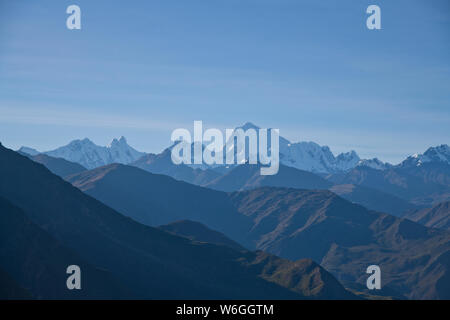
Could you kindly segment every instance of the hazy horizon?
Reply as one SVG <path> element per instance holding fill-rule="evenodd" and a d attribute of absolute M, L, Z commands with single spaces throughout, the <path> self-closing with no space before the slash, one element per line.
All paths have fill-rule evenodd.
<path fill-rule="evenodd" d="M 411 155 L 450 141 L 450 42 L 450 2 L 441 0 L 430 2 L 376 0 L 382 11 L 382 30 L 366 29 L 366 8 L 374 1 L 329 1 L 257 0 L 151 2 L 138 0 L 125 7 L 120 2 L 79 0 L 76 4 L 82 9 L 82 30 L 66 29 L 66 9 L 73 1 L 4 1 L 0 5 L 0 141 L 9 148 L 17 149 L 23 145 L 45 151 L 87 137 L 99 145 L 108 145 L 114 137 L 125 136 L 131 146 L 141 151 L 157 153 L 170 145 L 170 132 L 180 127 L 192 130 L 194 120 L 202 120 L 206 127 L 233 128 L 249 121 L 265 128 L 280 128 L 280 135 L 294 142 L 309 141 L 328 146 L 334 154 L 355 150 L 361 158 L 377 158 L 394 164 Z"/>

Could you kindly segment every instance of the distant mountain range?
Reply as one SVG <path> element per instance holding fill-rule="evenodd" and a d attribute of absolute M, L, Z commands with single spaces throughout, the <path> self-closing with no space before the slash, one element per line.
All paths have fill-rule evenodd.
<path fill-rule="evenodd" d="M 428 162 L 417 165 L 407 165 L 403 163 L 385 170 L 377 170 L 367 167 L 357 167 L 345 173 L 335 174 L 327 176 L 327 180 L 337 184 L 354 184 L 373 189 L 396 196 L 418 206 L 431 206 L 441 202 L 450 200 L 450 166 L 447 162 L 439 161 L 437 162 Z"/>
<path fill-rule="evenodd" d="M 127 144 L 126 138 L 122 136 L 120 139 L 114 139 L 109 146 L 99 146 L 95 144 L 87 138 L 80 140 L 75 140 L 66 145 L 50 151 L 42 152 L 43 154 L 77 163 L 88 169 L 92 169 L 101 166 L 113 163 L 120 163 L 127 164 L 136 160 L 145 155 L 145 153 L 136 150 Z M 34 149 L 26 147 L 22 147 L 17 151 L 34 156 L 41 152 Z"/>
<path fill-rule="evenodd" d="M 120 296 L 148 297 L 136 277 L 145 275 L 128 270 L 120 276 L 120 269 L 108 269 L 105 263 L 126 259 L 160 273 L 161 281 L 154 285 L 158 296 L 176 297 L 172 291 L 164 290 L 165 282 L 185 296 L 197 298 L 214 292 L 215 297 L 252 297 L 255 293 L 250 283 L 257 277 L 267 289 L 270 297 L 316 298 L 355 297 L 341 286 L 340 281 L 346 287 L 367 297 L 373 294 L 365 289 L 365 266 L 379 263 L 383 271 L 383 290 L 377 294 L 385 297 L 423 299 L 449 299 L 450 237 L 450 153 L 448 145 L 432 146 L 422 154 L 414 154 L 395 166 L 376 159 L 361 159 L 354 151 L 334 156 L 329 149 L 310 142 L 291 143 L 280 136 L 280 168 L 278 174 L 271 176 L 260 176 L 260 165 L 201 166 L 172 164 L 170 147 L 158 154 L 148 154 L 134 150 L 123 137 L 107 147 L 98 146 L 87 139 L 74 141 L 63 147 L 44 153 L 23 146 L 17 154 L 0 146 L 0 174 L 5 178 L 0 183 L 0 203 L 6 212 L 23 217 L 18 222 L 8 215 L 3 222 L 16 221 L 10 230 L 28 230 L 18 244 L 32 237 L 50 238 L 38 246 L 50 251 L 52 246 L 62 247 L 60 255 L 77 257 L 99 279 L 86 294 L 90 297 L 107 296 L 103 282 L 107 280 Z M 0 263 L 0 276 L 8 285 L 4 292 L 34 296 L 41 291 L 43 297 L 66 297 L 56 287 L 34 288 L 31 283 L 40 281 L 41 275 L 31 272 L 29 278 L 20 278 L 11 265 Z M 170 252 L 186 251 L 224 274 L 219 291 L 208 291 L 208 276 L 192 257 L 188 258 L 184 270 L 176 269 L 176 262 L 151 245 L 152 240 L 162 245 L 169 241 Z M 225 265 L 242 273 L 245 288 L 241 295 L 233 292 L 226 282 L 229 274 L 221 268 Z M 330 289 L 319 290 L 317 286 L 298 284 L 312 273 Z M 4 258 L 13 261 L 7 250 L 15 240 L 5 227 Z M 173 284 L 175 280 L 189 285 L 199 282 L 198 291 L 187 293 Z M 25 257 L 30 254 L 23 245 L 16 248 L 24 254 L 15 261 L 21 271 L 26 269 Z M 114 248 L 121 258 L 101 260 L 97 255 L 105 255 L 104 249 Z M 144 253 L 126 253 L 125 246 Z M 174 273 L 169 276 L 163 274 L 166 265 Z M 92 248 L 87 245 L 91 240 L 101 244 Z M 52 266 L 42 277 L 52 277 Z M 258 128 L 248 122 L 242 128 Z M 58 259 L 45 258 L 58 266 Z M 221 257 L 210 260 L 202 254 Z M 147 255 L 157 258 L 158 262 L 149 259 Z M 147 248 L 142 249 L 140 242 L 146 243 Z M 230 265 L 234 258 L 241 262 Z M 58 210 L 68 217 L 58 216 Z M 192 275 L 191 268 L 200 271 Z M 129 231 L 137 236 L 130 239 Z M 70 185 L 55 176 L 63 177 Z M 143 231 L 141 224 L 150 227 Z M 116 218 L 122 214 L 130 218 Z M 84 232 L 89 240 L 82 240 Z"/>
<path fill-rule="evenodd" d="M 430 148 L 422 155 L 416 155 L 407 159 L 400 164 L 395 166 L 384 164 L 376 159 L 368 160 L 359 160 L 354 168 L 344 172 L 317 175 L 310 172 L 292 167 L 281 165 L 279 173 L 274 176 L 262 176 L 258 174 L 257 166 L 245 165 L 225 167 L 225 166 L 202 169 L 185 165 L 173 165 L 169 148 L 158 154 L 145 154 L 134 161 L 130 160 L 129 164 L 153 173 L 168 175 L 178 180 L 222 191 L 233 191 L 249 189 L 264 186 L 274 186 L 307 189 L 329 189 L 348 200 L 364 205 L 368 208 L 401 216 L 407 211 L 430 207 L 439 203 L 450 200 L 450 167 L 448 153 L 448 146 L 443 145 L 436 147 Z M 53 172 L 63 177 L 84 171 L 85 167 L 61 158 L 56 158 L 39 153 L 29 158 L 45 165 Z M 125 139 L 120 139 L 122 145 L 127 145 Z M 19 152 L 24 154 L 27 149 L 23 148 Z"/>
<path fill-rule="evenodd" d="M 30 296 L 39 299 L 115 298 L 166 299 L 350 299 L 357 298 L 348 291 L 329 273 L 310 259 L 304 259 L 294 262 L 267 253 L 236 249 L 226 245 L 201 242 L 202 237 L 212 233 L 204 230 L 193 239 L 175 234 L 184 228 L 173 228 L 171 232 L 143 225 L 122 215 L 115 210 L 87 195 L 52 173 L 42 165 L 0 145 L 0 275 L 3 298 Z M 82 291 L 67 290 L 65 269 L 74 263 L 82 268 Z M 171 203 L 175 205 L 179 192 L 167 193 L 173 197 Z M 152 206 L 148 211 L 157 216 L 160 211 Z M 182 184 L 183 188 L 190 185 Z"/>
<path fill-rule="evenodd" d="M 292 260 L 310 258 L 323 264 L 348 286 L 360 291 L 365 281 L 364 265 L 380 264 L 384 271 L 383 278 L 387 290 L 384 294 L 397 297 L 422 298 L 432 299 L 448 297 L 448 290 L 442 289 L 449 286 L 447 253 L 450 249 L 450 233 L 424 227 L 416 223 L 389 215 L 368 210 L 361 206 L 353 204 L 326 190 L 300 190 L 292 188 L 266 187 L 231 193 L 224 193 L 195 186 L 163 176 L 152 174 L 136 168 L 122 165 L 111 165 L 74 175 L 66 178 L 75 186 L 113 208 L 144 224 L 155 225 L 181 219 L 188 219 L 202 223 L 210 228 L 218 230 L 230 238 L 251 249 L 258 249 L 273 253 Z M 234 169 L 247 167 L 243 165 Z"/>
<path fill-rule="evenodd" d="M 358 167 L 367 167 L 381 171 L 397 167 L 417 167 L 424 163 L 444 163 L 450 165 L 450 149 L 448 145 L 443 145 L 435 147 L 431 147 L 422 154 L 412 155 L 396 166 L 383 162 L 376 158 L 370 159 L 361 159 L 354 150 L 334 156 L 329 147 L 319 145 L 313 142 L 301 142 L 293 143 L 280 136 L 280 161 L 283 165 L 319 174 L 335 174 L 344 173 Z M 40 153 L 78 163 L 88 169 L 92 169 L 101 166 L 113 163 L 129 164 L 135 162 L 137 166 L 148 164 L 158 161 L 159 171 L 173 171 L 172 168 L 161 168 L 161 158 L 165 160 L 164 166 L 169 166 L 170 154 L 170 148 L 165 149 L 161 154 L 148 154 L 144 152 L 140 152 L 129 146 L 125 138 L 121 137 L 120 139 L 114 139 L 109 146 L 98 146 L 88 139 L 74 140 L 67 145 L 50 151 L 41 152 L 29 147 L 22 147 L 17 151 L 34 156 Z M 258 126 L 249 122 L 235 129 L 251 129 L 260 130 Z M 196 165 L 191 167 L 203 169 L 217 169 L 218 166 Z"/>

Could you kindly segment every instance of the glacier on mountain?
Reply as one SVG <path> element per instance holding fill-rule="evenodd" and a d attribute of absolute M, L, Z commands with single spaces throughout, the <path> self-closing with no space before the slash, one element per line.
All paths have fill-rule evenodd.
<path fill-rule="evenodd" d="M 99 146 L 97 145 L 87 138 L 80 140 L 75 140 L 66 145 L 51 151 L 43 152 L 48 155 L 54 157 L 62 158 L 66 160 L 78 163 L 89 169 L 91 169 L 113 163 L 129 164 L 146 154 L 136 150 L 127 144 L 126 138 L 122 136 L 120 139 L 114 139 L 109 146 Z"/>

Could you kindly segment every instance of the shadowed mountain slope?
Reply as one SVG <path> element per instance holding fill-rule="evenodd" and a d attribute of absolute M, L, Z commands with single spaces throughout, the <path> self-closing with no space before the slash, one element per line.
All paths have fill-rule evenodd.
<path fill-rule="evenodd" d="M 68 177 L 67 180 L 83 191 L 118 211 L 123 213 L 137 221 L 152 226 L 156 226 L 169 223 L 174 221 L 186 219 L 200 222 L 215 230 L 226 234 L 231 238 L 242 243 L 244 234 L 250 225 L 249 220 L 238 213 L 230 204 L 225 193 L 201 187 L 175 180 L 168 176 L 153 174 L 135 167 L 116 164 L 113 164 Z"/>
<path fill-rule="evenodd" d="M 206 187 L 227 192 L 242 190 L 252 189 L 265 186 L 282 187 L 288 186 L 300 189 L 326 189 L 332 185 L 331 183 L 320 177 L 312 173 L 282 165 L 280 165 L 278 173 L 275 175 L 260 175 L 260 165 L 240 165 L 237 166 L 227 173 L 211 182 L 205 185 Z"/>
<path fill-rule="evenodd" d="M 449 233 L 426 228 L 418 224 L 373 211 L 351 203 L 326 190 L 304 190 L 268 187 L 226 194 L 194 186 L 162 176 L 150 174 L 136 168 L 114 165 L 79 174 L 69 179 L 78 187 L 107 204 L 135 218 L 144 216 L 146 220 L 152 222 L 159 218 L 159 210 L 153 211 L 148 208 L 162 207 L 173 220 L 188 219 L 200 222 L 216 230 L 212 225 L 217 220 L 211 220 L 210 212 L 226 217 L 227 228 L 217 230 L 246 247 L 264 250 L 291 260 L 310 258 L 323 264 L 348 285 L 365 285 L 366 274 L 364 269 L 371 264 L 382 264 L 384 280 L 390 295 L 414 298 L 444 298 L 447 293 L 442 287 L 448 285 L 447 275 L 449 266 L 444 258 L 449 246 Z M 175 189 L 181 198 L 179 202 L 168 196 Z M 239 214 L 243 217 L 236 223 L 232 223 Z M 238 233 L 232 228 L 240 228 Z"/>
<path fill-rule="evenodd" d="M 340 296 L 340 299 L 356 299 L 353 295 L 343 291 L 338 281 L 325 270 L 316 263 L 310 259 L 303 259 L 293 262 L 262 251 L 257 251 L 254 259 L 249 259 L 243 263 L 257 274 L 268 281 L 276 283 L 308 297 L 322 298 Z M 235 242 L 229 239 L 224 235 L 208 228 L 200 223 L 185 220 L 172 223 L 168 225 L 159 227 L 164 230 L 198 241 L 218 244 L 231 247 L 241 251 L 248 251 Z"/>
<path fill-rule="evenodd" d="M 404 216 L 406 218 L 419 223 L 428 227 L 443 229 L 450 231 L 450 202 L 443 202 L 431 208 L 413 211 Z"/>
<path fill-rule="evenodd" d="M 130 164 L 131 165 L 155 174 L 162 174 L 167 175 L 175 179 L 197 185 L 203 185 L 219 177 L 220 174 L 210 169 L 202 170 L 198 168 L 192 168 L 184 164 L 174 165 L 171 159 L 171 149 L 167 149 L 159 154 L 147 154 Z"/>
<path fill-rule="evenodd" d="M 95 268 L 71 250 L 63 246 L 45 231 L 30 221 L 23 211 L 0 196 L 0 267 L 10 275 L 12 280 L 33 298 L 44 299 L 117 298 L 121 296 L 127 296 L 126 292 L 108 272 Z M 68 276 L 65 271 L 68 266 L 73 264 L 80 266 L 83 272 L 82 290 L 68 290 L 66 286 L 66 280 Z M 12 297 L 16 294 L 11 291 Z"/>
<path fill-rule="evenodd" d="M 7 300 L 28 299 L 32 298 L 31 294 L 26 290 L 21 287 L 11 276 L 4 271 L 0 269 L 0 300 Z"/>
<path fill-rule="evenodd" d="M 249 239 L 258 248 L 292 260 L 300 258 L 312 258 L 334 274 L 345 284 L 350 286 L 356 283 L 365 284 L 365 268 L 372 264 L 380 265 L 383 273 L 383 284 L 410 298 L 432 299 L 437 298 L 446 299 L 450 297 L 448 289 L 450 285 L 448 255 L 450 251 L 450 233 L 424 227 L 416 223 L 389 215 L 367 210 L 363 207 L 350 203 L 328 191 L 315 191 L 275 188 L 262 188 L 256 190 L 232 193 L 230 197 L 240 213 L 252 219 L 254 224 L 248 234 Z"/>
<path fill-rule="evenodd" d="M 218 245 L 222 245 L 230 247 L 236 250 L 247 250 L 236 242 L 232 240 L 227 237 L 222 233 L 213 230 L 208 228 L 204 225 L 198 222 L 193 221 L 189 220 L 181 220 L 165 225 L 159 226 L 159 229 L 181 236 L 185 237 L 189 239 L 202 242 L 206 242 Z"/>
<path fill-rule="evenodd" d="M 68 161 L 62 158 L 57 158 L 49 156 L 45 154 L 37 154 L 39 155 L 29 156 L 30 159 L 43 165 L 53 173 L 61 177 L 64 177 L 88 170 L 80 164 Z"/>
<path fill-rule="evenodd" d="M 336 280 L 327 282 L 330 275 L 326 273 L 321 283 L 295 284 L 295 280 L 288 288 L 264 278 L 269 275 L 256 273 L 251 267 L 257 260 L 260 254 L 252 252 L 240 252 L 228 247 L 196 242 L 135 222 L 85 194 L 49 171 L 43 166 L 0 145 L 0 195 L 18 207 L 0 211 L 2 218 L 2 244 L 5 257 L 20 257 L 22 252 L 27 252 L 24 243 L 31 249 L 29 263 L 38 262 L 42 255 L 32 256 L 41 250 L 51 255 L 52 259 L 59 261 L 54 272 L 64 274 L 66 265 L 73 264 L 74 257 L 59 252 L 57 248 L 66 248 L 97 269 L 104 270 L 127 288 L 128 294 L 120 297 L 164 299 L 194 299 L 198 298 L 209 299 L 297 299 L 314 297 L 323 298 L 337 298 L 350 295 Z M 21 262 L 4 258 L 0 266 L 12 276 L 17 283 L 21 284 L 21 277 L 28 277 L 26 270 L 13 274 L 12 270 L 21 266 Z M 311 277 L 309 268 L 300 269 L 300 264 L 295 271 L 306 277 Z M 53 286 L 60 287 L 63 279 L 49 275 Z M 17 230 L 25 226 L 20 233 L 20 242 L 13 238 L 18 232 L 7 233 L 8 229 Z M 47 246 L 38 241 L 41 236 L 50 247 L 56 245 L 56 249 L 48 251 Z M 44 259 L 43 266 L 51 271 L 52 262 Z M 316 295 L 306 296 L 300 292 L 321 292 Z M 37 278 L 35 286 L 42 286 L 41 278 Z M 42 295 L 41 289 L 35 289 L 34 295 Z M 42 236 L 34 234 L 45 230 Z M 299 285 L 303 291 L 296 290 Z M 149 211 L 157 210 L 149 207 Z M 20 215 L 21 210 L 26 216 Z M 30 247 L 30 243 L 37 248 Z"/>
<path fill-rule="evenodd" d="M 275 187 L 280 187 L 315 190 L 316 189 L 328 189 L 342 197 L 352 202 L 360 204 L 370 209 L 400 216 L 406 211 L 417 209 L 416 206 L 400 198 L 376 189 L 366 187 L 352 184 L 342 185 L 333 185 L 328 181 L 312 173 L 289 167 L 281 166 L 278 174 L 273 176 L 261 176 L 259 170 L 259 166 L 253 165 L 241 165 L 232 169 L 227 173 L 215 180 L 205 185 L 210 188 L 229 192 L 243 190 L 248 190 L 266 186 Z"/>

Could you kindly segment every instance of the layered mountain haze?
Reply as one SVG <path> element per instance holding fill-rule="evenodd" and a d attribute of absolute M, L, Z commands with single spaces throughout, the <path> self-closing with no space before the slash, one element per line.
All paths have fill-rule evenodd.
<path fill-rule="evenodd" d="M 206 184 L 203 186 L 210 188 L 223 191 L 233 191 L 251 189 L 263 186 L 285 187 L 287 186 L 302 189 L 325 189 L 331 186 L 332 184 L 324 179 L 310 172 L 305 171 L 282 165 L 280 165 L 278 173 L 275 175 L 260 175 L 260 165 L 246 165 L 236 166 L 228 172 Z"/>
<path fill-rule="evenodd" d="M 49 156 L 45 154 L 37 154 L 33 156 L 29 155 L 30 154 L 22 153 L 27 156 L 32 160 L 41 164 L 42 164 L 53 173 L 61 177 L 63 177 L 82 172 L 88 170 L 81 165 L 77 163 L 68 161 L 62 158 L 57 158 Z"/>
<path fill-rule="evenodd" d="M 109 148 L 96 146 L 88 139 L 72 141 L 68 146 L 56 149 L 50 154 L 60 154 L 63 158 L 76 163 L 85 163 L 87 168 L 92 168 L 113 163 L 129 164 L 152 173 L 168 175 L 175 179 L 197 185 L 224 191 L 234 191 L 266 186 L 289 187 L 305 189 L 330 189 L 346 199 L 365 206 L 370 209 L 391 213 L 401 217 L 407 211 L 425 208 L 450 199 L 450 180 L 449 147 L 445 145 L 430 148 L 422 154 L 411 156 L 400 164 L 395 166 L 376 159 L 362 159 L 353 151 L 334 156 L 328 147 L 309 142 L 292 143 L 280 136 L 280 153 L 281 169 L 277 175 L 270 177 L 258 176 L 254 167 L 239 168 L 244 165 L 201 165 L 185 164 L 175 165 L 171 158 L 171 150 L 174 145 L 157 154 L 147 154 L 141 153 L 128 146 L 124 137 L 119 140 L 115 139 Z M 51 166 L 49 159 L 45 159 L 50 170 L 63 177 L 78 172 L 73 169 L 57 170 Z M 250 130 L 248 129 L 260 130 L 258 126 L 249 122 L 235 129 Z M 248 162 L 249 152 L 246 148 L 244 158 Z M 191 156 L 193 158 L 194 142 L 191 146 Z M 21 148 L 22 152 L 30 149 Z M 45 164 L 43 159 L 37 161 Z M 323 181 L 322 177 L 329 181 Z"/>
<path fill-rule="evenodd" d="M 365 266 L 378 263 L 383 269 L 384 280 L 388 296 L 431 299 L 447 297 L 445 287 L 449 285 L 447 278 L 449 265 L 444 255 L 450 248 L 450 233 L 426 228 L 418 224 L 383 213 L 379 213 L 351 203 L 326 190 L 302 190 L 291 188 L 262 187 L 256 183 L 247 191 L 224 193 L 210 190 L 122 165 L 112 165 L 81 173 L 68 178 L 74 185 L 108 205 L 143 223 L 154 225 L 155 221 L 187 219 L 202 223 L 210 228 L 218 230 L 233 240 L 248 248 L 264 250 L 292 260 L 310 258 L 325 265 L 348 286 L 358 290 L 365 285 Z M 257 171 L 257 167 L 242 165 L 231 170 Z M 253 181 L 243 172 L 236 175 L 237 179 L 243 176 L 243 181 Z M 168 189 L 178 195 L 177 201 L 172 201 Z M 353 186 L 365 194 L 371 194 L 366 189 Z M 164 212 L 163 218 L 158 212 Z"/>
<path fill-rule="evenodd" d="M 380 190 L 352 184 L 342 184 L 340 185 L 334 185 L 328 189 L 343 198 L 353 203 L 362 205 L 369 209 L 381 212 L 389 213 L 396 216 L 403 216 L 407 212 L 411 210 L 415 210 L 419 207 L 405 200 Z"/>
<path fill-rule="evenodd" d="M 335 184 L 313 173 L 282 165 L 281 164 L 277 175 L 270 176 L 261 176 L 259 170 L 260 166 L 256 165 L 240 165 L 223 171 L 219 177 L 208 181 L 204 175 L 196 179 L 193 179 L 189 182 L 197 184 L 195 181 L 203 181 L 199 185 L 218 190 L 228 192 L 253 189 L 266 186 L 316 190 L 317 189 L 328 189 L 342 197 L 352 202 L 360 204 L 366 207 L 377 211 L 389 213 L 399 216 L 410 210 L 415 210 L 419 207 L 403 199 L 391 194 L 376 189 L 354 184 Z"/>
<path fill-rule="evenodd" d="M 450 154 L 448 145 L 441 145 L 409 157 L 396 166 L 377 159 L 361 159 L 355 151 L 334 155 L 329 147 L 310 142 L 293 143 L 280 136 L 280 165 L 277 175 L 261 175 L 261 165 L 249 164 L 250 151 L 246 148 L 243 163 L 238 165 L 174 164 L 171 157 L 172 146 L 157 154 L 135 151 L 122 136 L 106 147 L 98 146 L 88 139 L 76 140 L 63 147 L 43 153 L 25 146 L 15 152 L 0 146 L 0 204 L 2 220 L 0 279 L 5 285 L 2 295 L 41 298 L 161 298 L 195 299 L 199 298 L 292 299 L 354 299 L 354 295 L 343 287 L 369 298 L 375 294 L 366 289 L 366 267 L 375 263 L 381 267 L 383 290 L 374 293 L 385 298 L 412 299 L 450 299 L 450 241 L 448 204 L 450 199 Z M 82 295 L 69 295 L 61 285 L 64 275 L 54 273 L 66 264 L 82 264 L 89 279 L 96 278 Z M 259 130 L 253 123 L 234 129 Z M 42 281 L 54 277 L 58 285 L 44 285 Z M 32 269 L 30 261 L 35 261 L 36 269 Z M 191 156 L 196 145 L 191 143 Z"/>
<path fill-rule="evenodd" d="M 122 213 L 141 223 L 152 226 L 156 226 L 186 219 L 200 222 L 217 231 L 224 233 L 234 240 L 243 241 L 243 236 L 250 225 L 248 219 L 240 214 L 229 204 L 225 193 L 220 192 L 179 181 L 165 175 L 153 174 L 135 167 L 117 164 L 113 164 L 67 177 L 66 180 L 84 192 Z"/>
<path fill-rule="evenodd" d="M 334 174 L 327 177 L 327 179 L 335 184 L 353 184 L 378 190 L 392 195 L 405 200 L 417 206 L 429 206 L 441 202 L 446 201 L 450 199 L 450 165 L 443 163 L 437 163 L 429 162 L 416 167 L 404 166 L 397 166 L 384 170 L 379 170 L 368 167 L 357 167 L 348 172 L 339 174 Z"/>
<path fill-rule="evenodd" d="M 278 188 L 263 188 L 250 191 L 236 192 L 230 195 L 230 199 L 242 214 L 252 219 L 254 224 L 248 234 L 249 240 L 253 242 L 256 248 L 270 252 L 292 260 L 300 258 L 310 258 L 318 262 L 349 287 L 365 286 L 366 277 L 364 273 L 367 266 L 373 264 L 379 265 L 383 272 L 383 286 L 409 298 L 422 299 L 450 299 L 449 255 L 450 251 L 450 232 L 426 228 L 410 221 L 397 218 L 390 215 L 367 210 L 363 207 L 349 203 L 328 191 L 307 191 Z"/>
<path fill-rule="evenodd" d="M 176 165 L 172 162 L 170 147 L 159 154 L 148 154 L 129 164 L 131 165 L 155 174 L 162 174 L 170 176 L 177 180 L 183 181 L 198 185 L 204 185 L 219 177 L 219 173 L 208 168 L 203 170 L 199 168 L 189 166 L 184 164 Z"/>
<path fill-rule="evenodd" d="M 6 199 L 0 212 L 2 221 L 1 225 L 0 252 L 2 256 L 0 267 L 12 277 L 11 289 L 18 289 L 15 283 L 27 290 L 36 298 L 64 298 L 74 291 L 59 292 L 65 285 L 65 266 L 78 263 L 90 273 L 88 265 L 92 266 L 92 271 L 101 270 L 94 280 L 88 277 L 87 286 L 98 284 L 98 291 L 83 291 L 85 298 L 109 298 L 116 293 L 120 298 L 187 299 L 299 299 L 317 298 L 321 299 L 354 298 L 337 280 L 319 266 L 310 261 L 291 262 L 259 252 L 239 251 L 227 246 L 198 242 L 137 223 L 78 190 L 39 164 L 0 145 L 0 196 Z M 33 264 L 39 262 L 48 273 L 43 272 Z M 107 285 L 102 285 L 100 280 L 108 278 Z M 157 212 L 156 208 L 148 208 L 152 212 Z M 309 283 L 306 279 L 316 279 Z M 278 265 L 276 269 L 269 266 Z"/>

